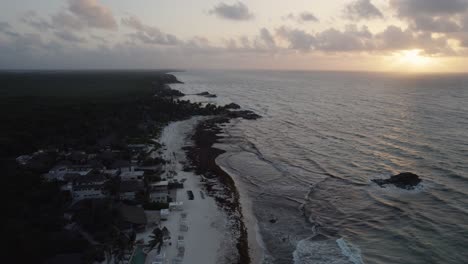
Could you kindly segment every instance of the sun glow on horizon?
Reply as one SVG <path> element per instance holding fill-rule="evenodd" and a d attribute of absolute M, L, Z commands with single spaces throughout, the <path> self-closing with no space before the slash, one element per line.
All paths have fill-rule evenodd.
<path fill-rule="evenodd" d="M 402 64 L 411 65 L 419 67 L 423 67 L 429 65 L 431 62 L 431 58 L 424 56 L 421 55 L 422 50 L 416 49 L 412 50 L 405 50 L 400 52 L 395 56 L 399 57 L 399 62 Z"/>
<path fill-rule="evenodd" d="M 428 56 L 423 56 L 423 50 L 419 49 L 414 49 L 410 50 L 402 50 L 394 53 L 390 56 L 386 57 L 385 61 L 388 63 L 386 68 L 393 70 L 409 72 L 430 72 L 439 70 L 440 66 L 436 58 Z"/>

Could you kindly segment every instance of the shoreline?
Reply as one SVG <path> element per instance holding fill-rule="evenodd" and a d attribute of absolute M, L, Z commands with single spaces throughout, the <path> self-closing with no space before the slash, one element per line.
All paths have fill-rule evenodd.
<path fill-rule="evenodd" d="M 218 125 L 229 122 L 231 118 L 223 116 L 216 116 L 202 121 L 196 126 L 192 138 L 194 145 L 185 148 L 187 156 L 196 174 L 204 177 L 205 186 L 208 194 L 214 198 L 219 207 L 226 211 L 229 217 L 235 221 L 235 225 L 238 229 L 238 234 L 236 246 L 239 258 L 237 263 L 242 264 L 247 264 L 252 263 L 250 251 L 248 233 L 242 208 L 239 191 L 233 178 L 216 163 L 216 158 L 226 152 L 213 146 L 220 139 L 224 137 L 217 135 L 223 131 Z"/>
<path fill-rule="evenodd" d="M 165 127 L 159 140 L 163 146 L 162 155 L 168 162 L 165 166 L 164 176 L 168 178 L 184 179 L 184 188 L 176 190 L 175 195 L 176 200 L 183 203 L 182 210 L 172 210 L 167 219 L 160 224 L 167 228 L 174 239 L 171 244 L 162 246 L 163 257 L 170 261 L 180 259 L 180 264 L 189 263 L 232 263 L 233 254 L 230 250 L 234 244 L 231 234 L 227 213 L 218 206 L 214 198 L 204 194 L 205 190 L 202 178 L 197 176 L 193 171 L 183 170 L 188 161 L 184 147 L 193 145 L 190 137 L 194 131 L 196 126 L 206 118 L 194 116 L 186 120 L 171 122 Z M 146 263 L 152 263 L 159 257 L 155 249 L 147 252 Z M 150 240 L 151 229 L 147 229 L 145 232 L 137 235 L 138 239 L 143 239 L 146 244 Z M 185 252 L 181 258 L 178 251 L 182 244 Z M 193 199 L 189 198 L 186 192 L 193 191 Z M 185 229 L 180 228 L 181 222 L 188 227 Z M 203 244 L 199 241 L 201 237 L 205 238 Z"/>

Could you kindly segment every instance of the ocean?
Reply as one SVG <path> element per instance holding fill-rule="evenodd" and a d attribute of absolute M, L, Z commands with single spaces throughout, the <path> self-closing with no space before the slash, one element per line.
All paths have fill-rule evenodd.
<path fill-rule="evenodd" d="M 210 99 L 198 96 L 188 96 L 189 100 L 225 104 L 234 102 L 264 117 L 256 121 L 236 120 L 225 126 L 224 137 L 217 146 L 228 151 L 217 159 L 218 164 L 235 178 L 246 206 L 257 229 L 264 255 L 264 263 L 393 263 L 417 264 L 438 263 L 468 263 L 468 75 L 452 74 L 446 75 L 379 73 L 257 71 L 213 71 L 181 71 L 175 74 L 184 84 L 171 86 L 187 94 L 207 91 L 219 97 Z M 419 187 L 410 191 L 393 187 L 381 188 L 370 180 L 390 177 L 401 172 L 417 173 L 423 180 Z"/>

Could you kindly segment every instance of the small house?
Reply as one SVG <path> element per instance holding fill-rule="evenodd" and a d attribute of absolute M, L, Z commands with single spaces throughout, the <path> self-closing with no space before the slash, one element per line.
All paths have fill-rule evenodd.
<path fill-rule="evenodd" d="M 144 178 L 144 171 L 135 171 L 133 167 L 130 167 L 130 168 L 126 170 L 122 170 L 120 174 L 120 177 L 122 181 L 126 181 L 137 180 L 142 181 Z"/>
<path fill-rule="evenodd" d="M 145 212 L 143 208 L 135 206 L 123 205 L 122 204 L 119 208 L 119 214 L 123 222 L 123 227 L 126 229 L 130 229 L 130 228 L 136 231 L 144 230 L 146 226 L 147 222 L 147 220 Z"/>
<path fill-rule="evenodd" d="M 124 181 L 120 182 L 119 195 L 120 199 L 123 200 L 133 201 L 135 200 L 138 193 L 144 191 L 144 185 L 142 181 L 132 180 L 130 181 Z"/>

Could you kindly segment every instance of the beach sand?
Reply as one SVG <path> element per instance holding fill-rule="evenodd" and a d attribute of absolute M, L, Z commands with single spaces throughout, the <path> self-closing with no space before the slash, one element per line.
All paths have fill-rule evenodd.
<path fill-rule="evenodd" d="M 173 263 L 173 260 L 179 258 L 182 263 L 231 263 L 236 253 L 235 244 L 236 243 L 232 235 L 231 223 L 226 213 L 219 207 L 214 199 L 205 193 L 204 186 L 201 181 L 202 177 L 197 175 L 192 172 L 183 171 L 184 164 L 186 164 L 186 152 L 182 149 L 191 143 L 189 137 L 197 125 L 203 118 L 195 117 L 188 120 L 171 123 L 164 130 L 159 141 L 164 145 L 162 157 L 170 162 L 166 166 L 165 174 L 170 175 L 173 170 L 175 173 L 174 179 L 186 179 L 184 185 L 184 189 L 178 189 L 176 195 L 176 202 L 183 202 L 183 211 L 172 211 L 167 220 L 161 222 L 161 226 L 169 228 L 171 238 L 170 244 L 163 247 L 162 252 L 165 256 L 167 263 Z M 147 243 L 152 230 L 153 229 L 149 228 L 145 233 L 138 234 L 137 239 L 144 239 Z M 155 259 L 157 255 L 156 249 L 147 254 L 146 263 L 152 263 Z M 188 231 L 181 231 L 180 225 L 183 220 L 182 214 L 186 214 L 186 223 L 188 227 Z M 182 258 L 178 253 L 178 245 L 184 245 L 185 251 Z M 194 200 L 189 200 L 187 193 L 188 189 L 192 191 L 194 195 Z M 184 237 L 178 242 L 180 236 Z"/>

